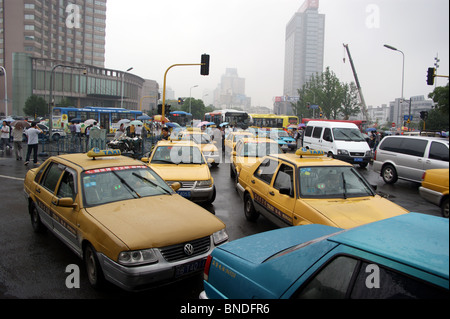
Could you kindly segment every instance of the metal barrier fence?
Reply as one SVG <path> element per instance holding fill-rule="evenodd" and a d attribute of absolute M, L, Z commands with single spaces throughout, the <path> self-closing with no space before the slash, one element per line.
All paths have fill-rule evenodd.
<path fill-rule="evenodd" d="M 65 154 L 82 153 L 86 153 L 93 148 L 108 149 L 107 145 L 113 138 L 90 138 L 85 136 L 79 137 L 70 137 L 61 138 L 57 141 L 50 142 L 48 139 L 44 139 L 40 140 L 39 157 L 47 157 Z M 153 136 L 152 137 L 141 139 L 138 152 L 130 154 L 128 153 L 122 154 L 124 155 L 136 158 L 140 158 L 144 154 L 151 152 L 153 145 L 157 142 L 158 138 Z"/>

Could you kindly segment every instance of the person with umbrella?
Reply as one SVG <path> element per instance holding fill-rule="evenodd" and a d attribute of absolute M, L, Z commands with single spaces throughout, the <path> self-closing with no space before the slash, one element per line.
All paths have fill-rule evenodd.
<path fill-rule="evenodd" d="M 22 159 L 22 149 L 23 131 L 24 129 L 29 127 L 31 125 L 27 122 L 22 120 L 20 121 L 16 121 L 11 124 L 14 128 L 12 132 L 14 148 L 16 157 L 16 160 L 21 161 Z"/>

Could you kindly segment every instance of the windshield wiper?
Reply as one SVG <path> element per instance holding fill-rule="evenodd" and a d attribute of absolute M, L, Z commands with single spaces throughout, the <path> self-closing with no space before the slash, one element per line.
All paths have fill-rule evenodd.
<path fill-rule="evenodd" d="M 344 199 L 347 199 L 347 196 L 346 183 L 344 175 L 344 172 L 341 173 L 343 182 L 344 194 L 343 192 Z"/>
<path fill-rule="evenodd" d="M 156 187 L 158 187 L 168 194 L 171 195 L 171 191 L 170 193 L 169 191 L 165 189 L 161 186 L 147 178 L 140 175 L 134 172 L 133 171 L 132 175 L 137 177 L 155 186 Z"/>
<path fill-rule="evenodd" d="M 166 163 L 171 164 L 175 164 L 170 160 L 155 159 L 153 160 L 152 161 L 153 164 L 157 164 L 156 162 Z"/>
<path fill-rule="evenodd" d="M 131 193 L 135 193 L 138 197 L 138 198 L 142 198 L 142 196 L 135 190 L 121 177 L 114 171 L 111 172 L 119 179 L 121 183 L 125 185 L 131 192 Z"/>

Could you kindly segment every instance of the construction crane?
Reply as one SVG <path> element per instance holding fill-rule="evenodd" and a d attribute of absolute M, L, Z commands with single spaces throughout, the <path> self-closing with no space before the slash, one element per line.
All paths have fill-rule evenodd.
<path fill-rule="evenodd" d="M 349 58 L 352 69 L 357 87 L 359 94 L 361 104 L 361 108 L 364 118 L 368 123 L 370 121 L 368 111 L 363 95 L 361 87 L 356 71 L 350 52 L 348 45 L 349 44 L 342 44 L 345 48 Z M 344 64 L 345 62 L 345 57 L 344 59 Z"/>

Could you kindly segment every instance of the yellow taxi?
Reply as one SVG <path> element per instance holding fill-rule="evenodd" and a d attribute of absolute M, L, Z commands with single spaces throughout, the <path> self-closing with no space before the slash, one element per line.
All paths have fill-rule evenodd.
<path fill-rule="evenodd" d="M 422 179 L 422 183 L 419 192 L 421 196 L 430 202 L 440 207 L 441 211 L 443 217 L 449 218 L 449 169 L 431 169 L 424 172 Z"/>
<path fill-rule="evenodd" d="M 160 141 L 155 147 L 149 158 L 141 159 L 145 162 L 163 178 L 169 185 L 180 182 L 181 186 L 177 191 L 178 194 L 194 202 L 199 202 L 210 204 L 215 200 L 216 194 L 216 190 L 213 179 L 208 166 L 208 162 L 203 155 L 198 144 L 192 141 Z"/>
<path fill-rule="evenodd" d="M 33 228 L 36 232 L 50 230 L 84 261 L 91 286 L 99 287 L 108 281 L 126 290 L 133 291 L 173 281 L 202 270 L 207 256 L 217 246 L 227 241 L 227 235 L 224 223 L 206 210 L 178 195 L 175 191 L 180 185 L 169 187 L 157 173 L 142 162 L 123 156 L 116 150 L 93 150 L 86 154 L 74 154 L 51 157 L 38 167 L 27 172 L 24 184 L 24 191 Z"/>
<path fill-rule="evenodd" d="M 228 157 L 235 148 L 236 144 L 239 139 L 247 137 L 247 138 L 254 137 L 255 137 L 253 133 L 248 131 L 237 131 L 233 132 L 230 132 L 226 137 L 224 143 L 225 151 L 225 155 Z"/>
<path fill-rule="evenodd" d="M 280 227 L 313 224 L 322 224 L 347 229 L 375 221 L 407 213 L 407 210 L 376 194 L 373 188 L 357 171 L 352 165 L 335 159 L 325 157 L 323 151 L 304 149 L 297 150 L 296 154 L 270 155 L 264 157 L 248 168 L 243 167 L 240 173 L 237 186 L 238 191 L 244 200 L 244 212 L 247 219 L 254 222 L 261 214 Z"/>
<path fill-rule="evenodd" d="M 215 144 L 215 141 L 212 141 L 210 135 L 198 129 L 193 128 L 189 128 L 189 129 L 179 132 L 178 136 L 178 140 L 187 141 L 192 141 L 198 144 L 204 156 L 208 162 L 213 167 L 217 167 L 220 163 L 221 159 L 221 155 L 218 149 Z"/>
<path fill-rule="evenodd" d="M 235 178 L 236 182 L 238 181 L 238 177 L 241 170 L 243 166 L 247 167 L 251 166 L 260 158 L 270 154 L 284 154 L 277 142 L 271 139 L 267 138 L 252 138 L 254 137 L 247 138 L 247 137 L 238 140 L 236 144 L 235 149 L 231 154 L 230 163 L 230 177 Z"/>

